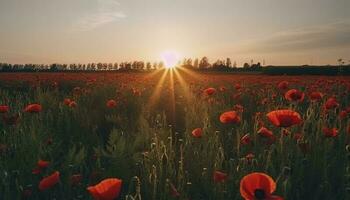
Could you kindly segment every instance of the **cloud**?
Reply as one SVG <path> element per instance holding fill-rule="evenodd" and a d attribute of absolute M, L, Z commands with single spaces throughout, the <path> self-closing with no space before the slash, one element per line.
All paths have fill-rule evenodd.
<path fill-rule="evenodd" d="M 127 17 L 123 12 L 119 10 L 119 2 L 118 2 L 114 0 L 98 0 L 98 7 L 97 12 L 84 16 L 76 21 L 74 25 L 74 29 L 81 31 L 86 31 L 94 29 L 98 27 L 112 22 L 118 20 L 122 19 Z"/>
<path fill-rule="evenodd" d="M 240 45 L 241 47 L 239 52 L 244 53 L 265 53 L 288 52 L 302 51 L 319 50 L 329 49 L 344 48 L 350 48 L 350 21 L 340 21 L 334 23 L 328 24 L 302 28 L 298 29 L 285 31 L 276 33 L 262 39 L 258 39 L 246 42 Z"/>

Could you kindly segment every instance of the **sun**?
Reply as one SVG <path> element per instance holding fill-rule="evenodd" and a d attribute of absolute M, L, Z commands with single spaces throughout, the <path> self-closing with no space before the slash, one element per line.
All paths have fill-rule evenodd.
<path fill-rule="evenodd" d="M 169 68 L 175 68 L 178 64 L 180 60 L 180 56 L 178 52 L 171 50 L 166 51 L 162 52 L 160 56 L 163 62 L 164 62 L 165 68 L 171 69 Z"/>

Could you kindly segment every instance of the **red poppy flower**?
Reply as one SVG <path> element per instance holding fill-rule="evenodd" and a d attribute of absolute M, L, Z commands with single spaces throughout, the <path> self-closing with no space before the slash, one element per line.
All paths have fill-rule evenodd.
<path fill-rule="evenodd" d="M 303 138 L 303 135 L 300 133 L 295 133 L 293 138 L 297 141 L 298 141 Z"/>
<path fill-rule="evenodd" d="M 226 91 L 226 87 L 222 86 L 219 88 L 219 91 L 223 92 Z"/>
<path fill-rule="evenodd" d="M 46 190 L 52 187 L 58 183 L 60 178 L 60 175 L 58 171 L 55 172 L 51 175 L 42 179 L 39 184 L 39 190 L 41 191 Z"/>
<path fill-rule="evenodd" d="M 65 98 L 63 102 L 65 105 L 69 106 L 69 104 L 70 104 L 72 100 L 68 98 Z"/>
<path fill-rule="evenodd" d="M 301 123 L 302 121 L 300 114 L 294 111 L 290 110 L 274 110 L 276 111 L 269 112 L 267 115 L 267 117 L 271 123 L 277 127 L 288 127 Z"/>
<path fill-rule="evenodd" d="M 48 138 L 44 143 L 46 145 L 51 145 L 53 143 L 53 139 L 52 138 Z"/>
<path fill-rule="evenodd" d="M 208 88 L 204 90 L 204 92 L 205 94 L 210 96 L 211 95 L 215 94 L 216 93 L 216 89 L 214 88 Z"/>
<path fill-rule="evenodd" d="M 326 101 L 326 102 L 324 106 L 327 110 L 336 108 L 340 105 L 339 104 L 336 99 L 337 98 L 332 97 L 330 98 Z"/>
<path fill-rule="evenodd" d="M 274 180 L 269 176 L 267 174 L 261 173 L 255 173 L 257 172 L 246 175 L 242 178 L 240 184 L 240 192 L 242 197 L 246 200 L 283 200 L 283 198 L 281 197 L 272 195 L 272 194 L 276 189 L 276 184 Z"/>
<path fill-rule="evenodd" d="M 228 175 L 226 173 L 218 171 L 214 171 L 213 178 L 214 182 L 217 183 L 221 183 L 226 181 L 228 177 Z"/>
<path fill-rule="evenodd" d="M 77 106 L 77 103 L 75 101 L 71 101 L 69 104 L 69 107 L 73 108 Z"/>
<path fill-rule="evenodd" d="M 279 82 L 277 87 L 281 90 L 287 90 L 289 85 L 290 84 L 286 81 L 281 81 L 280 84 Z"/>
<path fill-rule="evenodd" d="M 121 189 L 122 184 L 122 180 L 115 178 L 110 178 L 106 179 L 97 184 L 98 185 L 88 187 L 87 189 L 91 195 L 92 195 L 95 200 L 111 200 L 115 199 L 119 196 Z"/>
<path fill-rule="evenodd" d="M 193 137 L 198 138 L 202 137 L 202 129 L 201 128 L 197 128 L 193 130 L 192 133 Z"/>
<path fill-rule="evenodd" d="M 224 124 L 233 123 L 238 123 L 240 122 L 240 118 L 236 112 L 234 111 L 227 111 L 229 112 L 224 112 L 224 113 L 220 115 L 220 122 Z"/>
<path fill-rule="evenodd" d="M 32 170 L 32 174 L 36 175 L 41 173 L 42 170 L 39 168 L 37 167 Z"/>
<path fill-rule="evenodd" d="M 289 101 L 293 101 L 302 102 L 304 99 L 305 94 L 304 93 L 300 91 L 295 89 L 292 89 L 288 91 L 285 94 L 285 98 Z"/>
<path fill-rule="evenodd" d="M 39 160 L 37 164 L 37 167 L 42 168 L 47 168 L 49 166 L 50 162 L 49 161 Z"/>
<path fill-rule="evenodd" d="M 312 92 L 309 96 L 311 101 L 319 101 L 323 98 L 323 94 L 319 92 Z"/>
<path fill-rule="evenodd" d="M 29 104 L 24 110 L 24 112 L 33 113 L 38 113 L 42 111 L 42 106 L 39 104 Z"/>
<path fill-rule="evenodd" d="M 5 105 L 0 105 L 0 113 L 7 113 L 9 110 L 9 106 Z"/>
<path fill-rule="evenodd" d="M 345 108 L 345 110 L 349 115 L 350 113 L 350 106 L 349 106 Z"/>
<path fill-rule="evenodd" d="M 179 197 L 180 195 L 180 194 L 177 190 L 175 186 L 171 183 L 170 184 L 170 195 L 175 198 Z"/>
<path fill-rule="evenodd" d="M 238 83 L 236 83 L 234 87 L 235 87 L 236 90 L 240 90 L 241 89 L 241 85 Z"/>
<path fill-rule="evenodd" d="M 261 136 L 265 137 L 270 138 L 274 136 L 272 131 L 268 130 L 266 127 L 262 127 L 258 130 L 258 134 Z"/>
<path fill-rule="evenodd" d="M 241 105 L 239 104 L 235 104 L 237 105 L 234 105 L 233 109 L 240 113 L 243 113 L 244 109 L 245 108 Z"/>
<path fill-rule="evenodd" d="M 344 111 L 341 111 L 339 115 L 340 119 L 345 119 L 347 117 L 348 113 L 346 110 L 342 110 Z"/>
<path fill-rule="evenodd" d="M 248 153 L 245 157 L 248 162 L 251 163 L 255 156 L 253 153 Z"/>
<path fill-rule="evenodd" d="M 108 100 L 106 104 L 107 107 L 109 108 L 113 108 L 117 106 L 117 102 L 116 101 L 111 99 L 112 100 Z"/>
<path fill-rule="evenodd" d="M 338 134 L 338 130 L 335 128 L 330 128 L 324 127 L 322 130 L 325 136 L 328 137 L 336 137 Z"/>
<path fill-rule="evenodd" d="M 249 134 L 245 134 L 240 140 L 240 142 L 242 145 L 246 145 L 251 143 L 251 139 Z"/>

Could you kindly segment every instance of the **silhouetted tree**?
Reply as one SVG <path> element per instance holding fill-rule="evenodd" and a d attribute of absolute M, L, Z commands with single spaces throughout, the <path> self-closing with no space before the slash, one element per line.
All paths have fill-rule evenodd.
<path fill-rule="evenodd" d="M 199 69 L 205 69 L 210 67 L 210 65 L 209 61 L 207 57 L 203 57 L 200 62 L 199 65 Z"/>
<path fill-rule="evenodd" d="M 232 67 L 232 63 L 230 58 L 227 58 L 226 61 L 226 66 L 230 68 Z"/>
<path fill-rule="evenodd" d="M 250 68 L 250 65 L 248 63 L 244 63 L 243 68 Z"/>

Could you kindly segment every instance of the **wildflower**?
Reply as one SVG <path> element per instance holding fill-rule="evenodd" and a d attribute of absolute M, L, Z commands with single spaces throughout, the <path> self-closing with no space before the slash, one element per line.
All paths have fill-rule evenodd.
<path fill-rule="evenodd" d="M 310 100 L 315 102 L 318 101 L 319 101 L 323 98 L 323 94 L 319 92 L 312 92 L 309 96 Z"/>
<path fill-rule="evenodd" d="M 221 183 L 226 181 L 228 177 L 229 176 L 225 173 L 220 171 L 214 171 L 213 178 L 214 182 L 217 183 Z"/>
<path fill-rule="evenodd" d="M 38 113 L 42 111 L 42 106 L 39 104 L 29 104 L 29 106 L 28 104 L 24 110 L 24 112 L 33 113 Z"/>
<path fill-rule="evenodd" d="M 171 183 L 169 183 L 170 187 L 170 193 L 172 197 L 176 198 L 180 196 L 180 194 L 177 190 L 175 186 Z"/>
<path fill-rule="evenodd" d="M 289 101 L 291 101 L 302 102 L 304 99 L 305 94 L 304 93 L 300 91 L 295 89 L 292 89 L 288 91 L 285 94 L 285 98 Z"/>
<path fill-rule="evenodd" d="M 342 110 L 344 111 L 341 111 L 339 115 L 340 119 L 345 119 L 347 117 L 348 113 L 346 110 Z"/>
<path fill-rule="evenodd" d="M 263 137 L 269 138 L 274 136 L 272 131 L 268 130 L 266 127 L 262 127 L 258 130 L 258 134 Z"/>
<path fill-rule="evenodd" d="M 268 140 L 265 140 L 266 144 L 270 145 L 274 143 L 276 141 L 276 137 L 273 133 L 273 132 L 264 127 L 263 127 L 258 130 L 258 134 L 264 138 Z"/>
<path fill-rule="evenodd" d="M 267 115 L 267 117 L 271 123 L 277 127 L 288 127 L 301 123 L 302 121 L 300 114 L 294 111 L 290 110 L 274 110 L 276 111 L 269 112 Z"/>
<path fill-rule="evenodd" d="M 326 102 L 324 106 L 327 110 L 336 108 L 340 105 L 339 104 L 336 99 L 337 98 L 332 97 L 330 98 L 326 101 Z"/>
<path fill-rule="evenodd" d="M 111 99 L 112 100 L 108 100 L 106 103 L 106 106 L 109 108 L 113 108 L 117 106 L 117 102 L 115 100 Z"/>
<path fill-rule="evenodd" d="M 245 134 L 242 138 L 241 136 L 240 143 L 243 145 L 247 145 L 251 143 L 251 139 L 249 134 Z"/>
<path fill-rule="evenodd" d="M 42 168 L 47 168 L 49 166 L 50 162 L 49 161 L 45 161 L 40 159 L 37 164 L 38 167 L 44 169 Z"/>
<path fill-rule="evenodd" d="M 9 110 L 9 106 L 5 105 L 0 105 L 0 113 L 7 113 Z"/>
<path fill-rule="evenodd" d="M 215 94 L 216 93 L 216 89 L 214 88 L 208 88 L 204 90 L 204 93 L 209 96 Z"/>
<path fill-rule="evenodd" d="M 63 102 L 65 105 L 69 106 L 69 104 L 73 101 L 71 99 L 67 98 L 65 98 Z"/>
<path fill-rule="evenodd" d="M 233 123 L 238 123 L 240 122 L 240 118 L 236 112 L 234 111 L 227 111 L 229 112 L 224 112 L 224 113 L 220 115 L 220 122 L 224 124 Z"/>
<path fill-rule="evenodd" d="M 252 161 L 255 157 L 256 156 L 252 153 L 248 153 L 245 157 L 245 158 L 248 162 L 249 163 L 253 162 Z"/>
<path fill-rule="evenodd" d="M 69 104 L 69 107 L 74 108 L 78 105 L 77 104 L 75 101 L 71 101 Z"/>
<path fill-rule="evenodd" d="M 255 172 L 247 175 L 242 178 L 240 184 L 240 192 L 242 197 L 246 200 L 283 200 L 283 198 L 281 197 L 272 195 L 272 194 L 276 189 L 276 184 L 274 180 L 269 176 L 267 174 Z"/>
<path fill-rule="evenodd" d="M 39 160 L 37 163 L 37 167 L 32 170 L 32 174 L 40 174 L 42 170 L 48 167 L 50 163 L 50 162 L 42 160 Z"/>
<path fill-rule="evenodd" d="M 322 130 L 326 138 L 327 137 L 336 137 L 338 134 L 338 130 L 335 128 L 330 128 L 324 127 Z"/>
<path fill-rule="evenodd" d="M 280 84 L 279 82 L 277 87 L 281 90 L 285 90 L 288 89 L 289 83 L 286 81 L 281 81 Z"/>
<path fill-rule="evenodd" d="M 193 130 L 192 133 L 193 137 L 198 138 L 202 137 L 202 129 L 201 128 L 197 128 Z"/>
<path fill-rule="evenodd" d="M 240 90 L 242 88 L 240 84 L 238 83 L 237 82 L 234 86 L 236 90 Z"/>
<path fill-rule="evenodd" d="M 225 92 L 226 91 L 226 87 L 222 86 L 219 88 L 220 93 L 221 92 Z"/>
<path fill-rule="evenodd" d="M 244 109 L 244 107 L 242 105 L 238 104 L 234 105 L 234 108 L 233 109 L 240 113 L 243 113 Z"/>
<path fill-rule="evenodd" d="M 297 141 L 298 141 L 303 138 L 303 135 L 300 133 L 295 133 L 293 138 Z"/>
<path fill-rule="evenodd" d="M 46 190 L 52 187 L 58 183 L 60 178 L 60 173 L 57 171 L 53 173 L 53 174 L 42 179 L 39 184 L 39 190 L 42 191 Z"/>
<path fill-rule="evenodd" d="M 87 189 L 91 195 L 92 195 L 95 200 L 112 200 L 118 197 L 120 193 L 122 184 L 122 180 L 115 178 L 109 178 L 107 179 L 106 179 L 97 184 L 98 185 L 88 187 Z"/>

